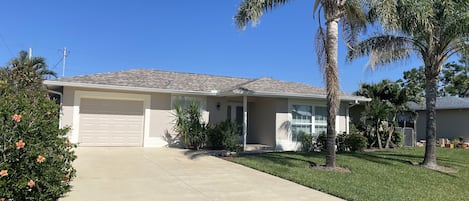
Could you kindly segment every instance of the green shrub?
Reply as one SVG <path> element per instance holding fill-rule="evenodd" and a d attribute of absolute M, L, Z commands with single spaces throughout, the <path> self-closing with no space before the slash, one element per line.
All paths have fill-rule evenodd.
<path fill-rule="evenodd" d="M 367 138 L 361 134 L 357 132 L 356 132 L 349 134 L 345 142 L 346 146 L 350 149 L 350 151 L 354 152 L 358 151 L 362 151 L 366 148 L 367 144 Z"/>
<path fill-rule="evenodd" d="M 180 104 L 175 104 L 176 115 L 176 120 L 174 128 L 179 135 L 182 140 L 183 144 L 186 148 L 195 149 L 200 149 L 204 147 L 206 142 L 207 134 L 207 125 L 200 122 L 201 116 L 200 107 L 197 102 L 194 101 L 189 104 L 187 108 L 183 108 Z"/>
<path fill-rule="evenodd" d="M 340 152 L 346 151 L 348 150 L 347 141 L 349 137 L 349 135 L 347 133 L 343 132 L 342 134 L 338 134 L 336 138 L 337 151 L 342 151 Z"/>
<path fill-rule="evenodd" d="M 304 151 L 308 152 L 309 151 L 313 151 L 314 147 L 313 146 L 313 136 L 310 134 L 305 133 L 304 131 L 300 131 L 298 136 L 299 136 L 301 146 L 301 150 Z"/>
<path fill-rule="evenodd" d="M 326 151 L 327 139 L 326 132 L 322 132 L 318 135 L 317 142 L 318 145 L 321 149 L 321 151 Z"/>
<path fill-rule="evenodd" d="M 6 67 L 1 69 L 0 84 L 0 156 L 0 198 L 7 200 L 56 200 L 71 189 L 70 181 L 75 175 L 75 169 L 71 166 L 76 157 L 73 151 L 74 145 L 69 142 L 66 136 L 68 129 L 59 129 L 59 107 L 54 100 L 50 100 L 42 84 L 42 77 L 32 66 L 25 66 L 21 64 Z"/>
<path fill-rule="evenodd" d="M 394 145 L 398 147 L 402 147 L 402 143 L 404 135 L 404 133 L 400 131 L 395 131 L 393 136 L 392 137 L 391 141 L 392 141 Z"/>
<path fill-rule="evenodd" d="M 239 131 L 238 130 L 238 125 L 234 122 L 230 120 L 226 120 L 222 122 L 221 122 L 210 128 L 209 129 L 207 133 L 208 134 L 207 139 L 208 139 L 208 143 L 212 149 L 226 149 L 232 151 L 237 151 L 240 147 L 239 148 L 238 135 Z"/>

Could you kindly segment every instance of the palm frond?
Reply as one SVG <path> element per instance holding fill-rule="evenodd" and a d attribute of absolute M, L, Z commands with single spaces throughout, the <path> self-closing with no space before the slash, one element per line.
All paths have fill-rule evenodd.
<path fill-rule="evenodd" d="M 322 0 L 315 0 L 313 7 L 313 13 L 317 13 L 315 12 L 319 11 L 319 9 L 322 3 Z M 315 16 L 314 14 L 313 17 Z"/>
<path fill-rule="evenodd" d="M 398 29 L 399 24 L 396 5 L 397 1 L 391 0 L 364 0 L 364 3 L 363 1 L 364 6 L 363 7 L 367 8 L 368 12 L 367 13 L 367 20 L 373 23 L 376 22 L 379 22 L 384 30 L 389 31 L 394 31 Z"/>
<path fill-rule="evenodd" d="M 363 9 L 360 0 L 347 0 L 345 6 L 344 13 L 344 17 L 341 18 L 342 32 L 342 36 L 346 45 L 350 48 L 354 45 L 356 45 L 359 39 L 360 33 L 366 32 L 367 18 L 366 14 Z"/>
<path fill-rule="evenodd" d="M 371 37 L 361 42 L 355 46 L 347 52 L 347 61 L 351 61 L 359 57 L 366 56 L 371 56 L 368 64 L 371 69 L 375 69 L 377 66 L 381 66 L 392 62 L 401 60 L 410 57 L 410 51 L 416 48 L 413 40 L 404 36 L 386 35 L 379 35 L 377 36 Z"/>
<path fill-rule="evenodd" d="M 291 1 L 292 0 L 244 0 L 239 6 L 236 14 L 234 18 L 236 24 L 238 28 L 238 29 L 243 30 L 245 29 L 249 22 L 251 22 L 252 26 L 254 26 L 258 23 L 260 18 L 263 14 L 265 12 L 270 11 L 277 7 L 285 4 Z"/>
<path fill-rule="evenodd" d="M 314 40 L 315 45 L 315 49 L 314 47 L 317 56 L 317 60 L 320 70 L 320 72 L 324 75 L 326 67 L 326 49 L 325 51 L 326 43 L 326 35 L 325 31 L 322 26 L 319 26 L 315 36 L 315 42 Z M 323 76 L 324 78 L 326 77 L 324 76 Z"/>
<path fill-rule="evenodd" d="M 397 15 L 397 19 L 400 25 L 400 31 L 408 35 L 414 36 L 415 34 L 422 35 L 427 35 L 423 37 L 428 37 L 427 30 L 432 30 L 435 25 L 433 21 L 435 18 L 435 14 L 433 11 L 434 1 L 409 0 L 400 0 L 396 5 Z"/>

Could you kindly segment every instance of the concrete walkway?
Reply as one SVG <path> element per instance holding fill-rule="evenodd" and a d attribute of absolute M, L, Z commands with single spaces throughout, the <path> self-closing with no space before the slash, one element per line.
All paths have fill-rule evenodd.
<path fill-rule="evenodd" d="M 185 150 L 165 148 L 102 148 L 80 147 L 77 151 L 78 158 L 74 163 L 78 172 L 77 177 L 72 183 L 73 187 L 72 192 L 60 201 L 106 201 L 110 200 L 117 201 L 125 200 L 140 201 L 152 200 L 173 201 L 183 200 L 200 201 L 213 201 L 218 200 L 222 201 L 237 200 L 248 201 L 275 200 L 282 201 L 293 200 L 297 201 L 302 200 L 340 200 L 340 199 L 318 191 L 236 164 L 212 156 L 198 155 Z"/>

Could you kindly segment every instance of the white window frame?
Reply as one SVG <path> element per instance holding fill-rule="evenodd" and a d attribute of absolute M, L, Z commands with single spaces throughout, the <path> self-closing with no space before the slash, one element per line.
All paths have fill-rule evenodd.
<path fill-rule="evenodd" d="M 316 114 L 316 107 L 326 107 L 327 110 L 327 108 L 326 104 L 312 101 L 311 102 L 307 101 L 289 101 L 289 107 L 288 105 L 289 113 L 289 120 L 290 124 L 289 133 L 289 141 L 294 142 L 299 142 L 293 140 L 292 125 L 293 127 L 293 117 L 292 112 L 294 104 L 295 105 L 302 105 L 306 106 L 311 107 L 312 111 L 311 119 L 311 123 L 295 123 L 295 125 L 311 125 L 311 134 L 315 136 L 319 136 L 319 133 L 316 133 L 316 120 L 315 122 Z M 326 125 L 327 127 L 327 122 Z"/>
<path fill-rule="evenodd" d="M 194 101 L 198 102 L 200 107 L 201 113 L 201 123 L 208 123 L 209 121 L 209 113 L 206 108 L 207 108 L 207 98 L 203 96 L 199 96 L 182 94 L 171 94 L 171 109 L 174 114 L 175 112 L 174 103 L 175 105 L 176 101 L 181 99 L 181 96 L 184 100 L 185 101 Z"/>
<path fill-rule="evenodd" d="M 314 108 L 313 109 L 314 119 L 313 117 L 314 122 L 314 126 L 313 131 L 315 132 L 311 132 L 316 136 L 318 136 L 321 134 L 317 131 L 316 130 L 316 123 L 315 119 L 317 115 L 316 114 L 316 107 L 322 107 L 326 109 L 326 120 L 325 124 L 319 124 L 321 125 L 325 125 L 326 127 L 326 133 L 327 131 L 327 106 L 325 105 L 316 105 L 312 107 Z"/>

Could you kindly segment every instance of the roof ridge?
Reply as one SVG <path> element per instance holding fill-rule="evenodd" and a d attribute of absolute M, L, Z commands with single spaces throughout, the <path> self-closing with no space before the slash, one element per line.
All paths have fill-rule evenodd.
<path fill-rule="evenodd" d="M 173 73 L 191 75 L 206 76 L 224 78 L 244 79 L 248 80 L 252 80 L 253 78 L 240 77 L 221 75 L 217 75 L 205 73 L 198 73 L 186 72 L 178 71 L 164 70 L 152 68 L 133 68 L 131 69 L 125 69 L 117 71 L 113 71 L 101 72 L 90 74 L 72 76 L 68 77 L 63 77 L 66 78 L 73 78 L 91 76 L 107 74 L 121 73 L 139 71 L 150 71 L 154 72 Z M 62 78 L 59 78 L 55 80 L 61 80 Z"/>
<path fill-rule="evenodd" d="M 196 75 L 209 76 L 213 77 L 228 78 L 243 79 L 247 79 L 251 80 L 253 78 L 239 77 L 231 76 L 221 75 L 217 75 L 205 73 L 198 73 L 188 72 L 178 71 L 164 70 L 152 68 L 136 68 L 134 69 L 130 69 L 125 71 L 139 70 L 154 71 L 155 71 L 171 73 L 185 74 L 190 75 Z"/>
<path fill-rule="evenodd" d="M 252 79 L 242 83 L 236 85 L 225 90 L 223 91 L 229 91 L 234 90 L 240 88 L 242 87 L 240 86 L 246 85 L 253 82 L 257 81 L 262 78 L 258 78 L 256 79 Z"/>

